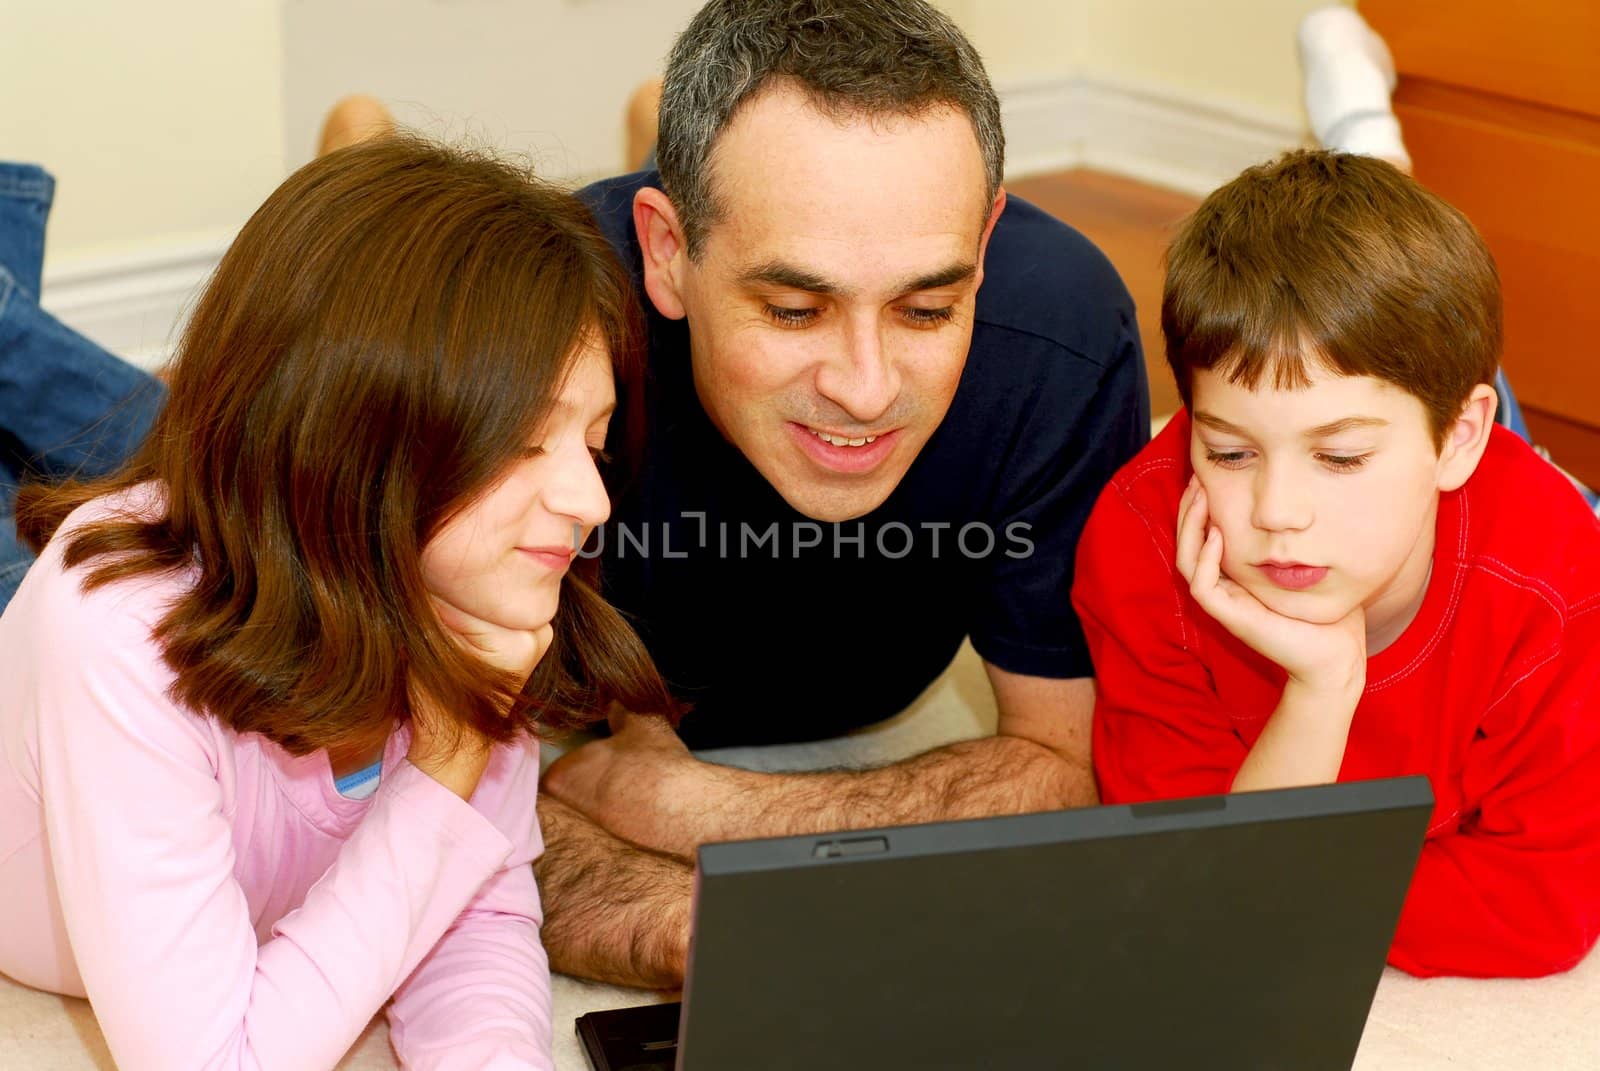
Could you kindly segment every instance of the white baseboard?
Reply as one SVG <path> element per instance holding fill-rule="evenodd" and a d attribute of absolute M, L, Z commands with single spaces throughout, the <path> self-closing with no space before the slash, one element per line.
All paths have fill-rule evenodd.
<path fill-rule="evenodd" d="M 65 324 L 86 335 L 111 352 L 145 368 L 153 368 L 166 360 L 177 344 L 179 330 L 197 294 L 226 249 L 229 240 L 217 238 L 166 246 L 161 249 L 82 259 L 45 271 L 41 304 Z"/>
<path fill-rule="evenodd" d="M 1247 167 L 1308 143 L 1306 133 L 1298 127 L 1236 105 L 1181 96 L 1166 87 L 1134 86 L 1088 76 L 1000 86 L 1008 156 L 1007 177 L 1013 179 L 1064 168 L 1090 167 L 1203 197 Z"/>
<path fill-rule="evenodd" d="M 1008 149 L 1008 179 L 1066 168 L 1090 167 L 1202 196 L 1250 165 L 1305 143 L 1305 132 L 1281 121 L 1226 104 L 1194 100 L 1159 87 L 1123 85 L 1085 76 L 1000 86 Z M 224 237 L 140 252 L 79 261 L 47 272 L 42 303 L 57 317 L 119 355 L 148 368 L 163 362 L 175 346 L 183 317 L 228 244 Z"/>

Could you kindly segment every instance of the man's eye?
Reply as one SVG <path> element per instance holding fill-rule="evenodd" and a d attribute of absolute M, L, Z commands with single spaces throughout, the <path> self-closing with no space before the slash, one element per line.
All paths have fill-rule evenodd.
<path fill-rule="evenodd" d="M 806 326 L 813 322 L 819 314 L 819 310 L 815 308 L 792 308 L 773 305 L 767 302 L 764 306 L 764 311 L 767 317 L 781 326 L 790 327 L 801 327 Z"/>
<path fill-rule="evenodd" d="M 1250 453 L 1243 451 L 1217 451 L 1208 449 L 1205 456 L 1208 461 L 1223 468 L 1232 469 L 1240 468 L 1249 461 Z"/>
<path fill-rule="evenodd" d="M 902 313 L 907 320 L 918 326 L 933 326 L 949 322 L 953 319 L 953 307 L 949 306 L 937 308 L 924 308 L 912 306 L 903 308 Z"/>

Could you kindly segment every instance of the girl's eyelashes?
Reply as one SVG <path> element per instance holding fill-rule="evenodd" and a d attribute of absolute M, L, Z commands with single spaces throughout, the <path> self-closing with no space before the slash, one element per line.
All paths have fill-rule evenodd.
<path fill-rule="evenodd" d="M 602 448 L 590 446 L 588 451 L 596 465 L 608 465 L 613 459 L 612 455 Z"/>

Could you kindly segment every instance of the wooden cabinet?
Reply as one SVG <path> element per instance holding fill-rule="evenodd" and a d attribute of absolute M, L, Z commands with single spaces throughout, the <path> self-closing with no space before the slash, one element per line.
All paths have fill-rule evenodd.
<path fill-rule="evenodd" d="M 1462 210 L 1482 232 L 1495 255 L 1503 283 L 1506 309 L 1505 368 L 1536 439 L 1586 482 L 1600 487 L 1600 0 L 1361 0 L 1361 13 L 1388 42 L 1401 77 L 1394 101 L 1418 179 Z"/>

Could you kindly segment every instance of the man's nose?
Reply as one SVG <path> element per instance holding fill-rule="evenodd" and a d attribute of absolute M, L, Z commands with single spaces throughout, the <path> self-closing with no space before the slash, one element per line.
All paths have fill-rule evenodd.
<path fill-rule="evenodd" d="M 887 412 L 898 396 L 901 387 L 900 374 L 885 343 L 883 326 L 873 317 L 862 317 L 859 322 L 851 323 L 843 339 L 840 351 L 823 364 L 816 375 L 816 388 L 821 395 L 841 408 L 855 421 L 864 426 L 870 426 Z"/>

